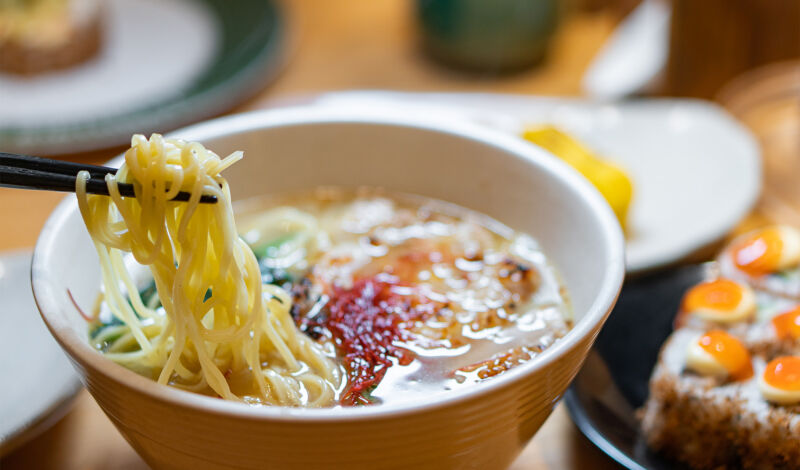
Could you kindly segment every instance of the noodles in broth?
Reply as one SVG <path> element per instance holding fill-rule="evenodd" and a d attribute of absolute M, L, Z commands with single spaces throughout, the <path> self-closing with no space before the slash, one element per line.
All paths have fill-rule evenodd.
<path fill-rule="evenodd" d="M 332 404 L 343 381 L 341 371 L 324 348 L 297 330 L 289 311 L 293 299 L 281 287 L 263 283 L 257 260 L 249 246 L 237 235 L 228 184 L 219 174 L 242 157 L 240 151 L 222 159 L 199 144 L 169 139 L 156 134 L 149 139 L 136 134 L 117 174 L 106 176 L 110 197 L 86 194 L 87 172 L 79 174 L 76 190 L 80 211 L 99 254 L 104 290 L 103 301 L 120 325 L 103 331 L 103 335 L 121 335 L 106 356 L 135 370 L 150 370 L 159 383 L 199 392 L 210 391 L 223 398 L 289 406 L 324 406 Z M 162 309 L 143 302 L 124 256 L 127 252 L 151 271 Z M 118 191 L 118 183 L 134 183 L 136 198 L 123 198 Z M 192 193 L 189 202 L 170 201 L 180 190 Z M 202 193 L 217 196 L 216 204 L 199 204 Z"/>
<path fill-rule="evenodd" d="M 300 195 L 275 195 L 236 203 L 242 238 L 238 234 L 228 184 L 219 174 L 242 157 L 238 151 L 223 159 L 196 143 L 136 135 L 117 174 L 105 177 L 110 197 L 86 194 L 87 172 L 79 175 L 76 190 L 80 211 L 99 254 L 103 291 L 90 323 L 89 340 L 107 357 L 136 372 L 164 384 L 215 397 L 255 404 L 315 407 L 417 401 L 464 386 L 480 383 L 534 358 L 570 330 L 571 316 L 567 293 L 537 242 L 531 236 L 511 229 L 481 214 L 441 201 L 414 195 L 389 195 L 378 189 L 318 188 Z M 119 183 L 133 184 L 137 198 L 121 197 Z M 188 202 L 171 201 L 180 190 L 192 194 Z M 217 196 L 216 204 L 199 203 L 203 194 Z"/>

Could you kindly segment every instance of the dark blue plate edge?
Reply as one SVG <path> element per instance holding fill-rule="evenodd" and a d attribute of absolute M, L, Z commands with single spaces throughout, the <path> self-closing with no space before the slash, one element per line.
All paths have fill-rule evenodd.
<path fill-rule="evenodd" d="M 632 470 L 649 470 L 640 465 L 632 458 L 618 448 L 612 443 L 607 440 L 594 426 L 591 419 L 587 415 L 583 407 L 580 403 L 577 392 L 575 389 L 576 385 L 572 384 L 568 389 L 564 396 L 564 401 L 571 419 L 578 429 L 588 440 L 609 457 L 626 468 Z"/>

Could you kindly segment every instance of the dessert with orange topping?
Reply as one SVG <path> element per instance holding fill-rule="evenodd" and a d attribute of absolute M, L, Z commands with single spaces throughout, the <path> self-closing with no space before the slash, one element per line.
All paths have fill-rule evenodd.
<path fill-rule="evenodd" d="M 800 301 L 765 289 L 763 279 L 788 279 L 785 269 L 792 270 L 793 236 L 780 227 L 774 227 L 742 237 L 727 249 L 720 262 L 727 256 L 730 269 L 720 271 L 727 277 L 707 280 L 689 289 L 685 294 L 675 321 L 675 330 L 663 346 L 650 380 L 650 396 L 639 413 L 643 432 L 649 446 L 663 455 L 699 469 L 739 468 L 787 469 L 800 467 Z"/>

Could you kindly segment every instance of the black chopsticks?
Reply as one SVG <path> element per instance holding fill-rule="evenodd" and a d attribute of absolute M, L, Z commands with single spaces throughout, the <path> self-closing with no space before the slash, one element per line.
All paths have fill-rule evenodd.
<path fill-rule="evenodd" d="M 117 170 L 109 167 L 54 160 L 45 158 L 0 152 L 0 186 L 6 187 L 67 192 L 74 192 L 78 173 L 84 170 L 89 172 L 91 178 L 87 181 L 86 189 L 89 194 L 109 195 L 107 184 L 104 179 L 106 174 L 115 174 Z M 133 184 L 119 183 L 118 187 L 121 195 L 127 197 L 135 197 Z M 171 200 L 176 201 L 188 201 L 192 194 L 181 191 Z M 217 196 L 210 195 L 201 195 L 200 203 L 217 203 Z"/>

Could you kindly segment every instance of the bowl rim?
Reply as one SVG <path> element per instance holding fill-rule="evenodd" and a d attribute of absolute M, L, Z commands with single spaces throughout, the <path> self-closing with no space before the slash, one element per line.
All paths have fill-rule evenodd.
<path fill-rule="evenodd" d="M 454 120 L 437 120 L 435 115 L 421 116 L 403 112 L 328 109 L 300 106 L 289 108 L 263 110 L 232 115 L 203 122 L 169 133 L 167 137 L 203 141 L 262 129 L 325 124 L 377 125 L 440 133 L 496 148 L 529 165 L 538 166 L 540 170 L 559 180 L 588 206 L 600 229 L 596 236 L 604 249 L 608 261 L 602 283 L 592 304 L 570 331 L 533 360 L 477 386 L 454 390 L 438 394 L 423 402 L 412 401 L 363 407 L 299 408 L 272 406 L 254 406 L 210 397 L 159 384 L 107 359 L 89 346 L 85 339 L 74 331 L 59 310 L 53 276 L 48 268 L 49 254 L 55 250 L 60 229 L 70 217 L 79 217 L 75 195 L 69 195 L 62 200 L 45 223 L 34 250 L 31 272 L 31 280 L 35 301 L 45 323 L 53 336 L 73 360 L 88 369 L 141 394 L 163 403 L 193 409 L 204 413 L 230 416 L 242 419 L 261 420 L 325 422 L 397 417 L 450 406 L 486 395 L 515 383 L 555 362 L 587 338 L 593 340 L 617 299 L 625 273 L 624 256 L 624 238 L 619 224 L 612 211 L 600 194 L 588 181 L 565 163 L 542 149 L 515 137 L 471 123 Z M 110 161 L 111 167 L 121 162 L 121 155 Z M 81 376 L 86 381 L 88 371 Z"/>

